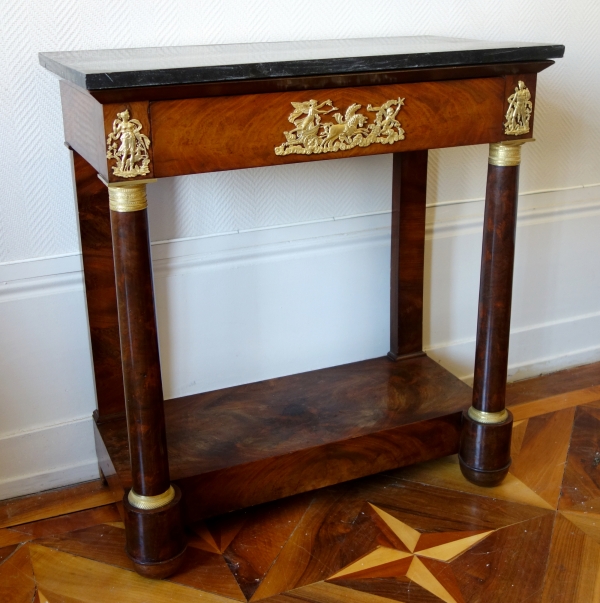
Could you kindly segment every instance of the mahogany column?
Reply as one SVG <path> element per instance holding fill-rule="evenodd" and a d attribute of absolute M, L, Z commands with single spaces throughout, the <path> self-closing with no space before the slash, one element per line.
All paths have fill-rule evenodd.
<path fill-rule="evenodd" d="M 490 144 L 490 148 L 486 195 L 478 318 L 474 382 L 472 407 L 464 414 L 459 456 L 461 469 L 465 477 L 474 483 L 484 486 L 495 486 L 505 478 L 511 463 L 510 450 L 513 418 L 511 413 L 505 409 L 505 399 L 508 357 L 517 208 L 519 167 L 521 158 L 521 146 L 526 140 Z"/>
<path fill-rule="evenodd" d="M 422 349 L 424 250 L 428 150 L 409 152 L 393 154 L 392 211 L 390 302 L 390 350 L 388 356 L 392 361 L 423 354 Z"/>
<path fill-rule="evenodd" d="M 166 577 L 174 571 L 182 560 L 185 547 L 180 507 L 181 493 L 177 486 L 170 485 L 156 319 L 155 314 L 147 212 L 146 183 L 109 184 L 109 198 L 123 371 L 132 477 L 132 488 L 124 497 L 127 552 L 140 574 L 157 578 Z"/>

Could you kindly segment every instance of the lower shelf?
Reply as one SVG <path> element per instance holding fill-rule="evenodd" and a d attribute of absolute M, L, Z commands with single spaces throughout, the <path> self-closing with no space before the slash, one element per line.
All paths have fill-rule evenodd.
<path fill-rule="evenodd" d="M 186 517 L 189 522 L 226 512 L 457 452 L 462 412 L 470 405 L 472 392 L 470 388 L 427 356 L 421 356 L 394 362 L 381 358 L 170 400 L 165 403 L 168 449 L 171 477 L 182 489 Z M 124 416 L 97 423 L 97 445 L 102 470 L 114 487 L 123 489 L 131 486 L 126 423 Z"/>

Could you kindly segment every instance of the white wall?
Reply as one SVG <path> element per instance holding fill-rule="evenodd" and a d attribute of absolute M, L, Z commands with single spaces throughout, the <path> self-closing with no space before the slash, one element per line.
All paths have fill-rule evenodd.
<path fill-rule="evenodd" d="M 0 499 L 96 476 L 90 416 L 95 405 L 69 158 L 63 145 L 58 81 L 36 64 L 38 51 L 181 44 L 425 34 L 564 43 L 567 56 L 539 77 L 535 143 L 525 147 L 521 186 L 521 195 L 510 362 L 512 379 L 600 359 L 600 278 L 597 266 L 600 253 L 600 76 L 595 62 L 599 52 L 600 5 L 594 0 L 484 3 L 467 0 L 423 3 L 343 0 L 293 2 L 280 0 L 229 1 L 133 0 L 128 3 L 54 0 L 2 1 L 0 14 Z M 163 180 L 150 188 L 150 208 L 165 394 L 169 397 L 371 357 L 387 352 L 387 338 L 391 157 L 381 156 Z M 430 354 L 467 381 L 472 373 L 486 154 L 485 147 L 433 151 L 430 158 L 425 339 Z"/>

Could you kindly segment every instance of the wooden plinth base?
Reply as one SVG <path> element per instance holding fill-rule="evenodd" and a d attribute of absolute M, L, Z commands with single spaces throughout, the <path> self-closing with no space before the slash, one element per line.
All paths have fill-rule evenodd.
<path fill-rule="evenodd" d="M 181 514 L 181 491 L 177 486 L 173 486 L 175 490 L 175 497 L 168 505 L 150 510 L 143 510 L 132 506 L 127 497 L 129 490 L 125 490 L 123 499 L 124 517 L 127 537 L 126 544 L 126 550 L 129 557 L 134 563 L 137 572 L 146 577 L 158 579 L 166 578 L 175 572 L 183 560 L 186 547 L 186 540 L 184 535 Z"/>
<path fill-rule="evenodd" d="M 482 424 L 475 421 L 465 412 L 463 418 L 463 430 L 460 443 L 459 460 L 462 473 L 470 481 L 475 484 L 488 487 L 495 486 L 501 483 L 508 473 L 511 463 L 511 458 L 510 454 L 513 417 L 509 410 L 507 420 L 497 424 Z"/>
<path fill-rule="evenodd" d="M 167 401 L 165 408 L 171 480 L 183 491 L 182 509 L 186 523 L 192 521 L 391 469 L 441 457 L 458 452 L 462 411 L 470 405 L 472 390 L 427 356 L 422 356 L 391 362 L 385 357 Z M 114 488 L 127 489 L 131 484 L 126 422 L 123 416 L 98 421 L 98 454 L 103 472 Z"/>

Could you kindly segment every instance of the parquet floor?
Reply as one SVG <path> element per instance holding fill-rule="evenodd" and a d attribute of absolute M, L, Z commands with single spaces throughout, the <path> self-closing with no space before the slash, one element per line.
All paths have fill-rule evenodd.
<path fill-rule="evenodd" d="M 118 506 L 100 481 L 0 503 L 0 603 L 131 603 L 264 601 L 270 603 L 434 603 L 509 602 L 600 603 L 600 363 L 510 385 L 508 396 L 515 417 L 512 470 L 504 484 L 489 490 L 470 485 L 461 477 L 456 458 L 451 457 L 313 492 L 193 525 L 184 567 L 168 581 L 156 582 L 136 576 L 124 551 L 124 532 Z"/>

